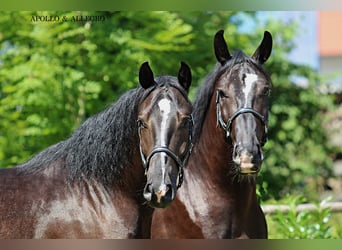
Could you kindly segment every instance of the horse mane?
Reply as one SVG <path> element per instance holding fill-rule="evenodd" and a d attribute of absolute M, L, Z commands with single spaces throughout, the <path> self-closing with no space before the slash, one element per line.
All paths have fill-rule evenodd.
<path fill-rule="evenodd" d="M 264 68 L 250 57 L 243 53 L 242 51 L 238 50 L 233 54 L 232 58 L 227 61 L 224 65 L 217 63 L 214 68 L 206 77 L 204 81 L 199 89 L 193 104 L 193 112 L 194 126 L 193 130 L 194 142 L 200 138 L 203 123 L 210 105 L 210 101 L 215 90 L 215 85 L 217 81 L 222 74 L 228 70 L 232 69 L 237 64 L 247 63 L 251 65 L 263 73 L 267 80 L 271 83 L 270 77 L 269 77 Z"/>
<path fill-rule="evenodd" d="M 163 76 L 155 78 L 157 85 L 146 90 L 140 87 L 126 92 L 114 103 L 101 112 L 89 118 L 66 140 L 51 146 L 36 155 L 26 162 L 18 166 L 19 172 L 23 174 L 34 173 L 38 173 L 50 166 L 61 160 L 64 162 L 62 166 L 68 174 L 68 180 L 80 180 L 86 178 L 93 178 L 104 184 L 112 184 L 115 180 L 122 172 L 124 168 L 132 162 L 134 154 L 139 155 L 139 142 L 138 131 L 136 123 L 139 103 L 143 100 L 155 89 L 160 86 L 171 86 L 176 87 L 185 97 L 187 95 L 184 89 L 180 87 L 175 77 Z"/>

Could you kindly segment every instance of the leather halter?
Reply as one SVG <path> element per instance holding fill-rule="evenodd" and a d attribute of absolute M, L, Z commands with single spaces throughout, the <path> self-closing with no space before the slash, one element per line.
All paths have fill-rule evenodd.
<path fill-rule="evenodd" d="M 250 113 L 260 120 L 264 127 L 264 134 L 262 139 L 261 140 L 261 146 L 265 145 L 268 139 L 267 135 L 268 135 L 267 121 L 263 115 L 251 108 L 241 108 L 236 111 L 228 120 L 226 123 L 223 118 L 219 101 L 220 101 L 220 90 L 216 90 L 216 105 L 217 119 L 217 123 L 225 130 L 227 139 L 231 139 L 231 134 L 232 124 L 235 119 L 240 115 L 247 113 Z"/>
<path fill-rule="evenodd" d="M 187 145 L 188 145 L 186 152 L 183 159 L 182 159 L 166 146 L 155 146 L 146 158 L 142 150 L 141 144 L 140 142 L 139 146 L 141 157 L 145 171 L 145 175 L 146 175 L 150 164 L 151 159 L 155 154 L 160 153 L 164 153 L 175 161 L 178 167 L 178 180 L 177 189 L 180 188 L 183 182 L 184 174 L 184 168 L 186 165 L 191 153 L 193 148 L 192 137 L 193 120 L 192 115 L 191 115 L 189 119 L 189 140 Z M 139 126 L 139 138 L 141 142 L 141 129 Z"/>

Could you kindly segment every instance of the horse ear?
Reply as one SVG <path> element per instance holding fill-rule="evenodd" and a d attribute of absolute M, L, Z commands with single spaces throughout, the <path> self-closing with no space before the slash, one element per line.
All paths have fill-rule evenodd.
<path fill-rule="evenodd" d="M 146 89 L 155 85 L 156 84 L 154 80 L 154 76 L 152 71 L 148 63 L 149 62 L 144 62 L 141 66 L 139 72 L 139 81 L 141 86 L 145 89 Z"/>
<path fill-rule="evenodd" d="M 191 84 L 192 80 L 192 76 L 190 68 L 186 63 L 182 61 L 181 64 L 181 66 L 179 70 L 178 76 L 178 80 L 179 82 L 188 93 L 189 89 L 189 88 Z"/>
<path fill-rule="evenodd" d="M 220 61 L 221 65 L 224 65 L 226 61 L 228 61 L 231 57 L 225 39 L 224 41 L 223 33 L 224 35 L 224 30 L 220 30 L 215 34 L 214 41 L 214 47 L 215 55 L 219 63 Z"/>
<path fill-rule="evenodd" d="M 269 57 L 271 53 L 272 49 L 273 42 L 272 40 L 272 36 L 267 30 L 266 32 L 265 30 L 263 39 L 261 43 L 257 49 L 254 53 L 252 57 L 253 59 L 257 61 L 261 64 L 265 63 Z"/>

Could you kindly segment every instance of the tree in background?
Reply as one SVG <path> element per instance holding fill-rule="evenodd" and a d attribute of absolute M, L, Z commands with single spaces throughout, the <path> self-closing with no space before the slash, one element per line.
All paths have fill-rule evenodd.
<path fill-rule="evenodd" d="M 323 121 L 326 120 L 325 112 L 334 108 L 332 97 L 319 93 L 319 86 L 324 84 L 317 72 L 310 67 L 289 62 L 287 55 L 293 48 L 293 40 L 299 32 L 296 23 L 286 26 L 280 21 L 270 19 L 266 24 L 267 28 L 274 31 L 275 39 L 274 44 L 275 48 L 272 54 L 272 59 L 266 66 L 271 74 L 273 85 L 271 95 L 271 106 L 269 122 L 269 136 L 271 140 L 265 145 L 265 162 L 261 179 L 265 180 L 265 184 L 260 183 L 267 191 L 264 198 L 280 198 L 290 193 L 304 195 L 310 199 L 318 199 L 318 192 L 323 188 L 317 184 L 332 175 L 332 160 L 331 155 L 334 151 L 329 142 L 326 130 L 323 126 Z M 294 84 L 296 77 L 307 80 L 307 86 L 303 87 Z"/>
<path fill-rule="evenodd" d="M 0 163 L 2 167 L 12 166 L 19 163 L 48 146 L 69 136 L 76 127 L 86 118 L 98 112 L 114 101 L 126 90 L 138 86 L 137 75 L 140 64 L 148 59 L 156 72 L 161 73 L 179 68 L 178 56 L 171 55 L 185 49 L 189 44 L 191 27 L 183 23 L 176 14 L 164 12 L 127 12 L 123 13 L 119 12 L 6 12 L 1 14 L 0 20 L 1 34 L 1 60 L 2 64 L 0 75 L 1 86 L 0 90 L 1 100 L 0 116 L 1 120 L 0 131 Z M 36 16 L 57 16 L 71 18 L 90 15 L 104 15 L 105 21 L 98 22 L 69 21 L 65 22 L 31 21 Z"/>
<path fill-rule="evenodd" d="M 0 167 L 11 167 L 26 160 L 48 146 L 65 139 L 88 117 L 102 110 L 127 90 L 138 86 L 137 74 L 140 64 L 148 60 L 157 74 L 175 74 L 181 60 L 186 61 L 191 67 L 193 74 L 191 96 L 193 100 L 197 88 L 216 62 L 213 51 L 213 35 L 220 29 L 225 29 L 225 36 L 231 51 L 240 49 L 251 55 L 260 42 L 264 30 L 269 30 L 274 38 L 274 48 L 270 59 L 265 66 L 273 79 L 269 129 L 269 141 L 265 147 L 265 161 L 259 181 L 259 188 L 262 199 L 278 198 L 289 192 L 302 191 L 308 177 L 327 176 L 331 174 L 331 149 L 328 144 L 326 134 L 321 123 L 324 111 L 332 107 L 331 98 L 318 93 L 315 85 L 319 83 L 319 76 L 310 68 L 290 63 L 285 55 L 293 48 L 292 41 L 297 32 L 295 24 L 291 25 L 272 20 L 262 26 L 258 24 L 255 13 L 251 12 L 130 12 L 2 12 L 0 16 L 0 83 Z M 64 16 L 70 19 L 77 16 L 103 16 L 105 21 L 89 21 L 45 22 L 33 21 L 32 16 Z M 305 77 L 311 83 L 304 89 L 295 85 L 290 80 L 293 75 Z M 255 30 L 246 32 L 239 29 L 246 19 L 256 24 Z"/>

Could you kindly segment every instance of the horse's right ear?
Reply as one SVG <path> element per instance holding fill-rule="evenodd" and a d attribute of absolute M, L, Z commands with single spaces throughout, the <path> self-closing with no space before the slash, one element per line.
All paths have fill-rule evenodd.
<path fill-rule="evenodd" d="M 215 34 L 214 41 L 214 47 L 215 55 L 219 63 L 220 61 L 221 65 L 224 65 L 226 61 L 228 61 L 231 57 L 231 56 L 229 52 L 228 47 L 224 38 L 223 33 L 224 35 L 224 30 L 220 30 Z"/>
<path fill-rule="evenodd" d="M 141 66 L 139 72 L 139 81 L 141 86 L 145 89 L 146 89 L 155 85 L 156 84 L 155 82 L 153 73 L 148 63 L 149 62 L 144 62 Z"/>

